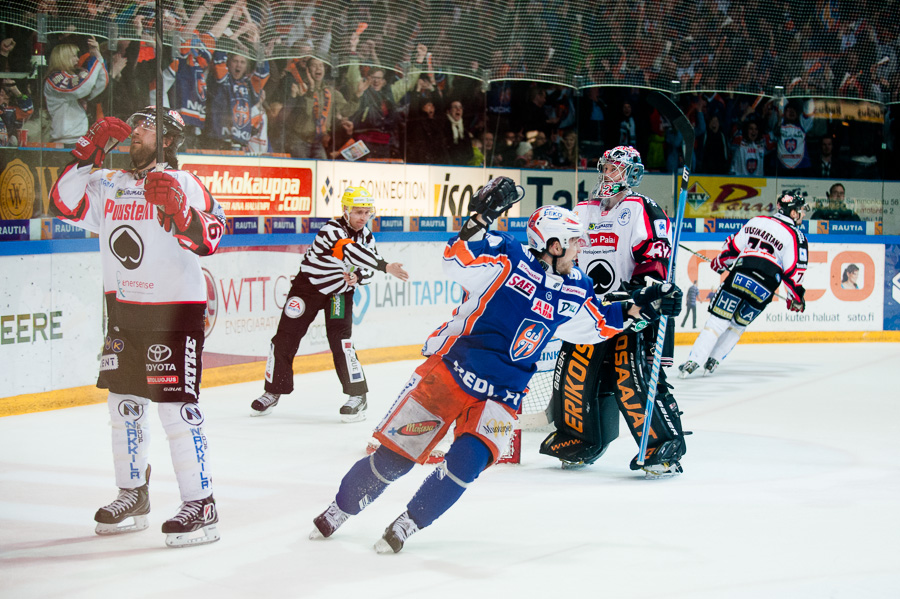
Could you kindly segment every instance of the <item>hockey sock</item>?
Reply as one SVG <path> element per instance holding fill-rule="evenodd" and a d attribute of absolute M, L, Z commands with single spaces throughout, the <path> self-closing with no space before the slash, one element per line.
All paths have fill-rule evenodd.
<path fill-rule="evenodd" d="M 709 318 L 695 341 L 693 345 L 688 359 L 702 366 L 707 358 L 709 357 L 720 336 L 728 327 L 730 322 L 712 314 L 711 313 Z"/>
<path fill-rule="evenodd" d="M 393 451 L 382 445 L 372 454 L 358 461 L 342 479 L 339 490 L 336 496 L 336 503 L 341 510 L 352 515 L 359 514 L 365 506 L 377 499 L 388 485 L 410 471 L 415 462 Z"/>
<path fill-rule="evenodd" d="M 173 403 L 158 403 L 159 416 L 167 435 L 171 457 L 179 488 L 182 501 L 193 501 L 206 498 L 212 494 L 210 471 L 207 459 L 207 440 L 202 428 L 204 417 L 197 403 L 171 402 Z"/>
<path fill-rule="evenodd" d="M 410 516 L 420 529 L 428 526 L 450 508 L 461 496 L 465 490 L 492 461 L 491 453 L 485 444 L 473 435 L 464 434 L 452 444 L 444 462 L 427 477 L 407 506 Z"/>
<path fill-rule="evenodd" d="M 110 415 L 112 446 L 116 486 L 127 490 L 138 487 L 146 483 L 145 475 L 148 459 L 150 432 L 145 415 L 147 406 L 151 401 L 147 398 L 110 392 L 107 401 Z"/>
<path fill-rule="evenodd" d="M 720 362 L 722 362 L 737 344 L 746 327 L 738 324 L 732 321 L 729 326 L 719 337 L 715 345 L 710 354 L 710 357 Z"/>

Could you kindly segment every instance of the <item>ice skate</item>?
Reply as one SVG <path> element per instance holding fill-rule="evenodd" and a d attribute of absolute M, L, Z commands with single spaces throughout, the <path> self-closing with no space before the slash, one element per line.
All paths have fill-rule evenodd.
<path fill-rule="evenodd" d="M 351 515 L 341 510 L 334 501 L 333 501 L 324 512 L 315 518 L 313 522 L 315 527 L 308 537 L 312 540 L 316 540 L 330 537 Z"/>
<path fill-rule="evenodd" d="M 684 379 L 695 371 L 699 368 L 699 364 L 690 360 L 679 366 L 680 378 Z"/>
<path fill-rule="evenodd" d="M 576 461 L 561 460 L 561 468 L 564 470 L 576 470 L 585 468 L 588 464 L 583 461 Z"/>
<path fill-rule="evenodd" d="M 708 358 L 704 366 L 705 371 L 703 376 L 707 376 L 713 374 L 719 364 L 719 361 L 712 358 Z"/>
<path fill-rule="evenodd" d="M 387 527 L 382 537 L 375 543 L 374 548 L 379 554 L 397 553 L 402 549 L 405 541 L 413 534 L 419 530 L 419 528 L 410 516 L 408 511 L 406 511 Z"/>
<path fill-rule="evenodd" d="M 95 533 L 99 535 L 113 535 L 140 531 L 149 527 L 149 521 L 146 515 L 150 512 L 149 493 L 150 466 L 148 464 L 145 485 L 132 489 L 120 489 L 117 498 L 110 504 L 100 508 L 95 515 L 96 526 Z M 129 518 L 133 518 L 130 523 L 122 523 Z"/>
<path fill-rule="evenodd" d="M 366 416 L 367 403 L 365 394 L 356 396 L 349 396 L 347 401 L 340 409 L 342 422 L 349 423 L 365 420 Z"/>
<path fill-rule="evenodd" d="M 656 464 L 645 464 L 642 468 L 645 473 L 645 479 L 660 479 L 673 477 L 682 473 L 683 469 L 678 461 L 673 461 L 669 462 L 663 462 Z"/>
<path fill-rule="evenodd" d="M 178 513 L 162 525 L 162 532 L 167 534 L 166 546 L 177 548 L 211 543 L 219 540 L 220 536 L 217 531 L 218 515 L 214 498 L 211 494 L 208 498 L 183 502 Z"/>
<path fill-rule="evenodd" d="M 269 414 L 274 407 L 277 406 L 280 396 L 279 394 L 264 392 L 261 396 L 253 401 L 251 405 L 251 416 L 263 416 Z"/>

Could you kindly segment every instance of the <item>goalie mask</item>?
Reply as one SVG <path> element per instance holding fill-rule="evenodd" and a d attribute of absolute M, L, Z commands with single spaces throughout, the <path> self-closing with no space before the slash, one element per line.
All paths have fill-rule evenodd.
<path fill-rule="evenodd" d="M 570 210 L 556 206 L 543 206 L 534 212 L 528 222 L 526 234 L 529 246 L 540 252 L 544 252 L 553 240 L 559 241 L 563 249 L 568 249 L 570 239 L 584 235 L 582 225 L 577 215 Z"/>
<path fill-rule="evenodd" d="M 597 168 L 599 172 L 598 183 L 592 193 L 592 197 L 604 200 L 611 198 L 621 192 L 640 185 L 644 172 L 644 168 L 639 152 L 631 146 L 618 146 L 605 152 L 598 162 Z"/>
<path fill-rule="evenodd" d="M 169 109 L 165 109 L 163 113 L 163 135 L 173 139 L 173 145 L 176 151 L 184 141 L 184 134 L 185 124 L 181 116 L 177 111 Z M 154 129 L 156 125 L 156 106 L 148 106 L 143 109 L 136 112 L 126 121 L 129 127 L 133 129 L 139 125 L 147 129 Z"/>

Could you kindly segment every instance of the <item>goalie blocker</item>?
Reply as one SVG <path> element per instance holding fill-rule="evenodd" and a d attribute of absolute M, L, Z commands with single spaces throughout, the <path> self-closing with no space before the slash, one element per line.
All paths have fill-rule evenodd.
<path fill-rule="evenodd" d="M 609 342 L 597 345 L 576 345 L 564 342 L 557 361 L 551 403 L 553 419 L 557 429 L 541 443 L 540 453 L 561 459 L 571 467 L 588 465 L 600 458 L 620 432 L 617 408 L 622 414 L 635 441 L 640 445 L 646 405 L 647 367 L 643 359 L 639 333 L 629 331 L 619 335 Z M 686 453 L 686 447 L 680 418 L 681 412 L 662 375 L 657 390 L 646 455 L 645 466 L 676 461 Z M 636 456 L 631 463 L 631 470 L 639 470 Z"/>

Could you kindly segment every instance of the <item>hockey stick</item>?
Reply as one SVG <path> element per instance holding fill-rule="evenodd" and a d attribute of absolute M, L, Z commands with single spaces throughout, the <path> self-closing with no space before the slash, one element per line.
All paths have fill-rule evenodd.
<path fill-rule="evenodd" d="M 672 100 L 656 91 L 649 93 L 648 102 L 664 117 L 669 121 L 682 136 L 684 163 L 680 185 L 680 192 L 676 197 L 676 219 L 672 242 L 672 248 L 668 267 L 667 282 L 674 282 L 674 277 L 677 253 L 684 215 L 690 166 L 694 143 L 694 130 L 687 118 Z M 662 314 L 659 321 L 658 331 L 654 349 L 653 359 L 648 387 L 648 397 L 645 412 L 639 451 L 636 462 L 639 467 L 644 465 L 653 411 L 655 403 L 664 342 L 668 323 L 668 316 Z"/>
<path fill-rule="evenodd" d="M 712 260 L 709 258 L 683 245 L 684 244 L 679 244 L 679 246 L 692 254 L 705 261 L 711 264 Z M 773 293 L 774 296 L 787 302 L 788 298 L 777 293 Z M 730 269 L 726 269 L 727 272 L 730 272 Z"/>
<path fill-rule="evenodd" d="M 162 75 L 163 71 L 163 47 L 162 43 L 163 35 L 163 4 L 162 0 L 155 0 L 155 42 L 156 64 L 155 114 L 156 122 L 156 147 L 157 162 L 155 170 L 158 171 L 162 170 L 162 164 L 165 160 L 164 143 L 164 124 L 163 117 L 164 113 L 163 100 L 163 79 Z"/>

